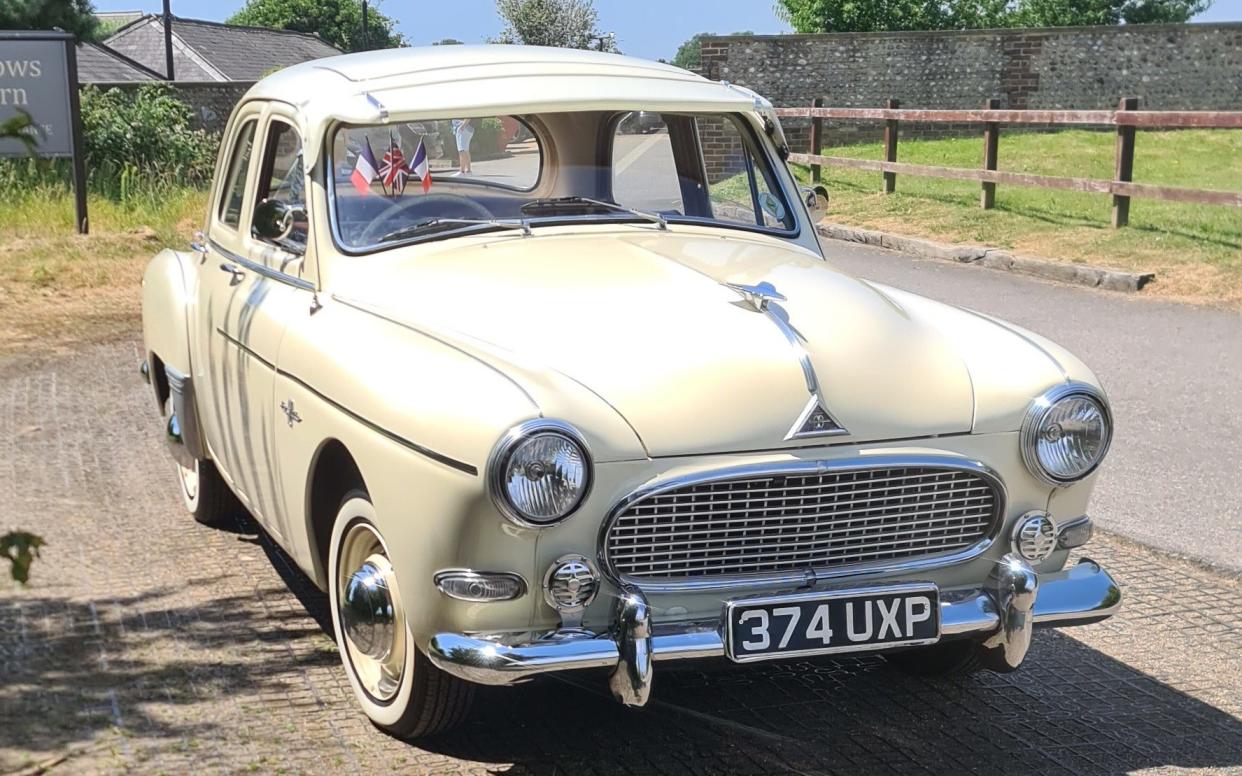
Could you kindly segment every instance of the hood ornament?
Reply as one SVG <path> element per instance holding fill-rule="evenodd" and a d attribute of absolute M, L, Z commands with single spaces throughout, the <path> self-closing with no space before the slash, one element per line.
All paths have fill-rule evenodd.
<path fill-rule="evenodd" d="M 775 302 L 788 301 L 770 282 L 764 281 L 754 285 L 725 283 L 727 287 L 741 295 L 743 303 L 756 312 L 763 314 L 779 328 L 797 355 L 803 371 L 810 399 L 785 437 L 786 441 L 793 439 L 849 434 L 847 430 L 836 421 L 826 408 L 819 394 L 819 382 L 809 355 L 803 344 L 803 338 L 789 321 L 788 313 Z"/>
<path fill-rule="evenodd" d="M 764 281 L 756 285 L 732 284 L 724 284 L 729 288 L 741 294 L 744 302 L 749 305 L 757 312 L 766 312 L 770 301 L 784 302 L 788 300 L 785 296 L 779 293 L 771 283 Z"/>

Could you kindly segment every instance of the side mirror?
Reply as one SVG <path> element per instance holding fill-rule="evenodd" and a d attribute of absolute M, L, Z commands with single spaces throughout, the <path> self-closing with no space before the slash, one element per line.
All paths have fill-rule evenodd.
<path fill-rule="evenodd" d="M 293 232 L 296 220 L 306 220 L 306 211 L 302 207 L 277 200 L 265 199 L 256 206 L 252 223 L 252 233 L 256 236 L 267 240 L 280 241 L 289 237 Z"/>
<path fill-rule="evenodd" d="M 800 187 L 800 193 L 813 225 L 818 222 L 826 215 L 829 200 L 828 190 L 820 184 L 813 187 L 808 186 Z"/>

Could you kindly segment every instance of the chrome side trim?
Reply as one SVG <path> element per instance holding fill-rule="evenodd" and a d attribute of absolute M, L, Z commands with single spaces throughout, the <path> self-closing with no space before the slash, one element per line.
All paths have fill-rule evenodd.
<path fill-rule="evenodd" d="M 287 274 L 271 268 L 234 253 L 222 247 L 214 240 L 209 240 L 211 248 L 217 252 L 228 261 L 235 263 L 265 278 L 273 280 L 304 290 L 314 292 L 316 288 L 315 284 L 305 279 Z"/>
<path fill-rule="evenodd" d="M 981 462 L 965 458 L 930 454 L 926 455 L 882 455 L 856 458 L 746 465 L 651 481 L 620 501 L 602 522 L 597 538 L 597 557 L 601 571 L 613 584 L 632 584 L 649 594 L 741 590 L 779 586 L 802 587 L 816 582 L 850 576 L 904 573 L 959 564 L 975 558 L 989 548 L 1003 525 L 1008 498 L 1004 482 L 992 468 Z M 784 475 L 804 475 L 885 467 L 925 467 L 969 471 L 977 474 L 991 483 L 997 495 L 996 518 L 987 538 L 968 548 L 947 554 L 900 561 L 882 561 L 824 568 L 809 568 L 784 572 L 687 579 L 632 578 L 617 574 L 607 552 L 607 536 L 613 525 L 623 512 L 644 500 L 678 488 L 721 480 Z"/>

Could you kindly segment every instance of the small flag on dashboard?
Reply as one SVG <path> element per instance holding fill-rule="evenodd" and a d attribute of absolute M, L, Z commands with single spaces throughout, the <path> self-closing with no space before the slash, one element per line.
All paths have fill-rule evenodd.
<path fill-rule="evenodd" d="M 377 174 L 377 164 L 368 139 L 364 138 L 362 147 L 357 156 L 354 170 L 351 175 L 350 181 L 362 196 L 370 193 L 370 185 Z"/>

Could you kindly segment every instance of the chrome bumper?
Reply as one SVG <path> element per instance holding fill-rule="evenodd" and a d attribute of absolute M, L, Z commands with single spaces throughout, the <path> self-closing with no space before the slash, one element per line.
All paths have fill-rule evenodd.
<path fill-rule="evenodd" d="M 482 684 L 503 685 L 522 681 L 541 673 L 594 668 L 613 668 L 610 685 L 616 698 L 627 705 L 642 706 L 650 693 L 653 661 L 721 657 L 725 654 L 720 622 L 652 626 L 646 597 L 636 588 L 626 588 L 618 599 L 613 631 L 602 635 L 579 630 L 558 630 L 522 643 L 447 633 L 435 634 L 427 644 L 427 655 L 440 669 L 463 679 Z M 1121 593 L 1115 581 L 1101 566 L 1088 558 L 1061 572 L 1037 575 L 1021 557 L 1008 554 L 981 588 L 941 591 L 941 639 L 980 637 L 984 664 L 995 671 L 1015 670 L 1025 657 L 1034 626 L 1064 626 L 1086 624 L 1103 620 L 1120 609 Z"/>

